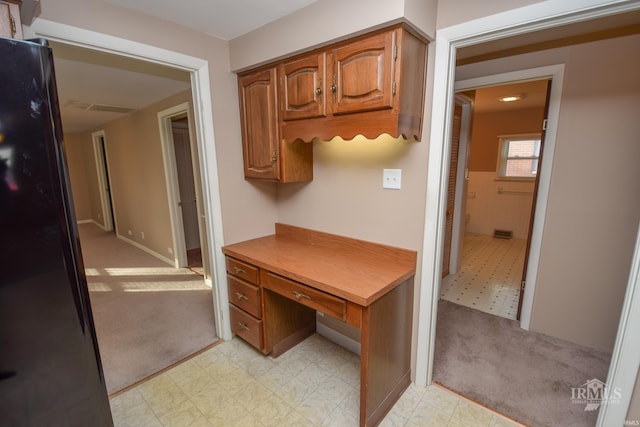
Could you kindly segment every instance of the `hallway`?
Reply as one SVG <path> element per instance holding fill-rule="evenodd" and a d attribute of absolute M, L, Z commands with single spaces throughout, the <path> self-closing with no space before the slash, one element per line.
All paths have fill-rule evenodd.
<path fill-rule="evenodd" d="M 113 394 L 158 372 L 209 346 L 218 340 L 216 336 L 211 288 L 205 284 L 201 276 L 188 269 L 177 269 L 116 237 L 113 232 L 106 232 L 94 224 L 79 224 L 82 252 L 101 358 L 109 395 Z"/>

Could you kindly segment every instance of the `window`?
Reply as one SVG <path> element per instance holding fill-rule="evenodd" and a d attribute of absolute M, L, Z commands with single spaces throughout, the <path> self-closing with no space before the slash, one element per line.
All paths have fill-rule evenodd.
<path fill-rule="evenodd" d="M 498 164 L 498 178 L 505 179 L 535 179 L 538 169 L 541 139 L 539 135 L 500 136 L 500 146 Z"/>

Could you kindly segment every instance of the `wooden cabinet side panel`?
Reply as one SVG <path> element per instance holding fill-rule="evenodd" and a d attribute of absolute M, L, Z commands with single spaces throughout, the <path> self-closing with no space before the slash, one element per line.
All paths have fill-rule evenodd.
<path fill-rule="evenodd" d="M 393 100 L 392 87 L 394 75 L 393 53 L 396 31 L 390 31 L 335 49 L 332 54 L 333 72 L 332 79 L 335 78 L 337 87 L 332 107 L 333 114 L 343 114 L 389 108 L 393 108 Z"/>
<path fill-rule="evenodd" d="M 313 180 L 313 145 L 300 140 L 296 140 L 292 142 L 282 140 L 280 148 L 281 158 L 281 182 L 305 182 Z"/>
<path fill-rule="evenodd" d="M 398 89 L 397 97 L 398 121 L 399 133 L 403 135 L 408 139 L 415 138 L 418 142 L 421 138 L 422 121 L 424 112 L 425 94 L 426 64 L 427 44 L 407 31 L 400 31 L 398 39 L 398 58 L 396 66 L 396 85 Z"/>
<path fill-rule="evenodd" d="M 279 179 L 280 175 L 278 162 L 279 132 L 276 91 L 276 68 L 270 69 L 239 77 L 239 91 L 245 177 L 250 178 Z"/>
<path fill-rule="evenodd" d="M 377 425 L 393 406 L 410 383 L 411 359 L 412 316 L 413 298 L 413 277 L 394 289 L 365 309 L 363 316 L 361 368 L 361 390 L 360 413 L 361 425 Z"/>

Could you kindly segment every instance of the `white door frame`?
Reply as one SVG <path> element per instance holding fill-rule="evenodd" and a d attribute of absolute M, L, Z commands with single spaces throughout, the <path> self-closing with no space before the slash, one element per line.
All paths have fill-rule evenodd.
<path fill-rule="evenodd" d="M 92 139 L 95 162 L 97 174 L 98 188 L 100 196 L 103 223 L 102 228 L 106 231 L 110 231 L 114 230 L 115 220 L 115 209 L 113 206 L 113 196 L 109 197 L 107 193 L 107 187 L 111 192 L 111 186 L 108 180 L 108 172 L 106 168 L 106 137 L 104 129 L 92 133 Z"/>
<path fill-rule="evenodd" d="M 217 335 L 225 340 L 230 340 L 232 336 L 229 317 L 228 298 L 224 256 L 221 249 L 224 244 L 217 161 L 216 156 L 212 104 L 211 98 L 209 65 L 207 60 L 117 37 L 38 18 L 29 29 L 34 32 L 34 36 L 99 51 L 106 52 L 172 67 L 190 72 L 193 102 L 194 122 L 196 129 L 196 137 L 199 142 L 198 149 L 202 182 L 203 203 L 206 225 L 206 237 L 211 246 L 209 253 L 209 262 L 212 278 L 212 293 L 216 331 Z"/>
<path fill-rule="evenodd" d="M 596 17 L 640 9 L 640 1 L 566 0 L 550 0 L 482 18 L 438 30 L 436 34 L 433 80 L 439 83 L 433 86 L 431 121 L 423 246 L 422 254 L 421 291 L 419 295 L 416 352 L 416 384 L 423 386 L 431 383 L 432 377 L 438 296 L 442 258 L 447 189 L 447 174 L 450 145 L 452 110 L 454 91 L 456 49 L 462 47 L 516 35 L 582 21 Z M 634 261 L 607 382 L 610 389 L 621 387 L 623 397 L 619 404 L 604 404 L 599 414 L 597 426 L 622 425 L 627 413 L 636 377 L 640 355 L 640 322 L 631 309 L 640 306 L 640 278 L 638 273 L 640 254 L 638 249 L 634 256 Z"/>
<path fill-rule="evenodd" d="M 467 170 L 471 126 L 472 112 L 473 114 L 472 100 L 461 94 L 455 94 L 455 104 L 460 105 L 462 109 L 459 140 L 458 155 L 458 161 L 456 167 L 456 187 L 454 197 L 453 227 L 451 240 L 449 270 L 449 274 L 457 274 L 460 267 L 466 220 L 467 184 L 468 177 Z"/>

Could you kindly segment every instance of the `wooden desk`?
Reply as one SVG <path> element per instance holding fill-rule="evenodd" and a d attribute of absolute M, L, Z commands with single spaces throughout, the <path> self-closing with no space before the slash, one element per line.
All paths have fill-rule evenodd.
<path fill-rule="evenodd" d="M 274 235 L 226 246 L 222 249 L 227 258 L 227 264 L 232 330 L 264 353 L 277 357 L 315 332 L 315 310 L 337 318 L 361 329 L 360 426 L 375 426 L 381 421 L 410 383 L 410 363 L 413 293 L 413 281 L 416 263 L 416 252 L 277 223 Z"/>

